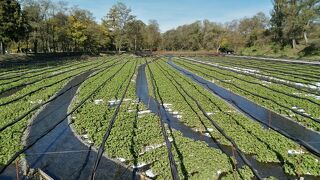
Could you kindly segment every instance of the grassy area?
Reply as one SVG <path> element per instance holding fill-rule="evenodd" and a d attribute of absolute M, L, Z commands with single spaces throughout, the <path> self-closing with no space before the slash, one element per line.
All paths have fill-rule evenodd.
<path fill-rule="evenodd" d="M 312 40 L 314 41 L 310 41 L 309 45 L 307 46 L 303 44 L 297 45 L 297 49 L 293 49 L 291 46 L 287 46 L 282 48 L 280 46 L 276 45 L 255 46 L 244 48 L 238 52 L 234 53 L 238 55 L 251 56 L 264 57 L 277 58 L 303 60 L 320 61 L 320 40 Z M 203 50 L 199 50 L 197 51 L 158 51 L 154 54 L 162 55 L 171 54 L 171 55 L 182 56 L 192 56 L 215 55 L 220 55 L 215 50 L 209 51 Z"/>
<path fill-rule="evenodd" d="M 241 55 L 250 56 L 255 56 L 270 57 L 277 58 L 296 59 L 307 60 L 320 61 L 320 43 L 312 42 L 309 46 L 303 45 L 299 45 L 298 44 L 297 49 L 292 49 L 291 47 L 287 46 L 282 49 L 279 46 L 269 45 L 261 47 L 254 46 L 247 48 L 243 49 L 239 54 Z"/>

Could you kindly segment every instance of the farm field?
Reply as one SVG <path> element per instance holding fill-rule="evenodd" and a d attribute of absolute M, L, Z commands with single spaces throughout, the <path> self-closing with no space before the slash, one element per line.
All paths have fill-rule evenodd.
<path fill-rule="evenodd" d="M 133 177 L 143 177 L 153 179 L 294 179 L 301 177 L 308 179 L 320 179 L 319 146 L 312 138 L 318 139 L 320 127 L 320 91 L 318 79 L 320 75 L 320 66 L 285 63 L 222 57 L 141 57 L 124 53 L 124 55 L 92 57 L 86 60 L 75 60 L 44 65 L 38 64 L 4 68 L 0 68 L 0 179 L 18 172 L 21 176 L 34 177 L 35 173 L 30 173 L 30 169 L 39 169 L 57 178 L 84 179 L 95 178 L 129 179 Z M 265 121 L 255 108 L 262 109 L 267 112 Z M 241 106 L 242 102 L 254 103 L 254 107 L 249 105 Z M 227 96 L 242 97 L 230 101 Z M 65 171 L 66 168 L 71 168 L 78 173 Z M 224 91 L 233 93 L 236 95 L 223 95 Z M 307 134 L 303 138 L 300 133 Z"/>
<path fill-rule="evenodd" d="M 181 2 L 165 0 L 159 1 L 105 1 L 101 0 L 81 1 L 49 0 L 1 0 L 0 5 L 0 180 L 22 179 L 73 180 L 189 180 L 274 180 L 320 180 L 320 0 L 274 0 L 254 1 L 250 0 L 228 1 L 210 0 Z"/>
<path fill-rule="evenodd" d="M 315 131 L 319 131 L 320 113 L 319 109 L 320 101 L 320 94 L 319 79 L 317 78 L 319 75 L 319 66 L 302 65 L 286 64 L 278 66 L 267 62 L 256 64 L 250 60 L 241 60 L 227 59 L 224 61 L 208 61 L 208 59 L 204 58 L 204 62 L 209 62 L 205 64 L 193 61 L 173 61 L 180 65 L 211 81 L 247 98 L 272 110 L 277 112 L 282 115 L 292 119 L 305 126 Z M 282 75 L 278 75 L 280 71 Z"/>
<path fill-rule="evenodd" d="M 32 71 L 33 72 L 24 73 L 20 76 L 5 74 L 7 75 L 2 76 L 1 93 L 3 95 L 0 100 L 1 102 L 0 106 L 1 110 L 1 136 L 0 134 L 1 142 L 1 163 L 5 162 L 18 150 L 22 148 L 21 141 L 24 131 L 28 126 L 28 120 L 36 113 L 38 109 L 47 104 L 55 98 L 60 97 L 56 93 L 69 81 L 76 76 L 88 71 L 92 71 L 103 68 L 99 66 L 105 61 L 97 59 L 99 60 L 84 62 L 75 62 L 70 65 L 62 66 L 48 70 L 44 70 L 42 69 L 36 72 Z M 107 66 L 109 62 L 105 62 L 103 66 Z"/>

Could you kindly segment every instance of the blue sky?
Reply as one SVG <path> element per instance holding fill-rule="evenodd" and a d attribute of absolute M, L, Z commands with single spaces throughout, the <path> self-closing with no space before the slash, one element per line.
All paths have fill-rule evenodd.
<path fill-rule="evenodd" d="M 98 22 L 106 15 L 111 6 L 117 2 L 122 2 L 132 9 L 132 14 L 137 16 L 137 18 L 143 20 L 146 24 L 150 18 L 157 20 L 160 25 L 160 28 L 162 32 L 184 24 L 191 23 L 197 20 L 209 19 L 211 21 L 222 23 L 247 16 L 248 17 L 253 15 L 261 11 L 269 15 L 272 8 L 272 0 L 64 0 L 71 6 L 77 5 L 81 8 L 91 11 Z"/>

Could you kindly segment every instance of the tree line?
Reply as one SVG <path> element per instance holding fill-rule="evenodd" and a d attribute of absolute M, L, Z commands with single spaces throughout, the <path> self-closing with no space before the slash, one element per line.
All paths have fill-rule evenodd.
<path fill-rule="evenodd" d="M 191 24 L 180 26 L 178 28 L 165 32 L 162 36 L 162 43 L 161 48 L 165 50 L 170 50 L 174 51 L 181 50 L 199 50 L 203 49 L 208 50 L 215 50 L 216 52 L 228 50 L 239 52 L 241 49 L 253 47 L 261 47 L 270 46 L 277 50 L 285 47 L 289 47 L 293 49 L 297 49 L 297 43 L 303 47 L 307 47 L 317 42 L 319 49 L 320 37 L 320 11 L 319 0 L 273 0 L 273 9 L 269 16 L 261 12 L 258 13 L 252 17 L 247 17 L 222 24 L 208 21 L 210 20 L 198 21 Z"/>
<path fill-rule="evenodd" d="M 320 0 L 273 0 L 273 9 L 269 16 L 261 12 L 251 17 L 247 17 L 222 24 L 209 21 L 210 20 L 197 21 L 191 24 L 183 25 L 160 34 L 159 25 L 156 20 L 151 20 L 146 24 L 133 15 L 131 9 L 121 2 L 113 5 L 99 24 L 90 11 L 76 7 L 69 7 L 67 3 L 62 1 L 55 3 L 50 0 L 0 0 L 0 44 L 1 52 L 4 53 L 8 50 L 19 52 L 47 53 L 56 52 L 88 52 L 95 53 L 101 51 L 135 51 L 148 49 L 153 51 L 160 50 L 174 51 L 187 50 L 195 51 L 200 50 L 206 50 L 219 52 L 224 51 L 231 51 L 238 52 L 246 48 L 270 46 L 276 50 L 282 49 L 289 46 L 295 50 L 299 46 L 308 47 L 320 41 Z"/>
<path fill-rule="evenodd" d="M 0 21 L 1 25 L 0 30 L 1 51 L 3 54 L 10 49 L 17 52 L 28 51 L 35 53 L 44 52 L 42 53 L 63 52 L 89 52 L 94 53 L 106 50 L 129 51 L 139 50 L 148 48 L 156 50 L 161 39 L 159 26 L 156 20 L 151 20 L 146 24 L 131 14 L 131 9 L 122 3 L 118 3 L 113 6 L 102 20 L 102 23 L 97 23 L 90 11 L 76 7 L 68 7 L 67 3 L 62 1 L 55 3 L 50 0 L 25 0 L 19 2 L 15 0 L 0 0 Z"/>

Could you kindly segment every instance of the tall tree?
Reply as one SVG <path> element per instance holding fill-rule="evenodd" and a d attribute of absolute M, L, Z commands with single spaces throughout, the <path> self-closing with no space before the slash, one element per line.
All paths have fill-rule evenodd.
<path fill-rule="evenodd" d="M 215 49 L 217 53 L 226 41 L 226 33 L 227 35 L 225 28 L 221 25 L 214 23 L 210 22 L 207 20 L 206 19 L 203 23 L 203 47 L 208 50 L 210 50 Z"/>
<path fill-rule="evenodd" d="M 299 20 L 301 1 L 297 0 L 289 0 L 291 1 L 287 3 L 287 8 L 285 8 L 285 12 L 286 16 L 284 30 L 283 28 L 284 33 L 289 41 L 291 41 L 293 50 L 294 49 L 296 49 L 297 44 L 297 40 L 298 36 L 302 34 L 303 29 L 303 25 L 301 24 Z"/>
<path fill-rule="evenodd" d="M 38 0 L 40 1 L 32 0 L 25 0 L 24 3 L 24 11 L 26 12 L 26 16 L 30 25 L 31 25 L 32 31 L 30 35 L 30 40 L 32 41 L 33 45 L 34 52 L 37 53 L 40 48 L 40 44 L 43 52 L 51 52 L 53 42 L 54 34 L 53 30 L 52 25 L 55 22 L 51 19 L 54 15 L 54 3 L 50 0 Z"/>
<path fill-rule="evenodd" d="M 301 13 L 299 17 L 300 20 L 303 25 L 303 36 L 305 40 L 305 42 L 307 45 L 309 41 L 308 38 L 308 34 L 312 28 L 313 21 L 320 20 L 320 0 L 304 0 L 302 4 L 301 5 Z"/>
<path fill-rule="evenodd" d="M 38 47 L 40 35 L 40 29 L 42 20 L 41 16 L 41 12 L 40 4 L 37 2 L 33 0 L 29 0 L 24 2 L 24 6 L 25 16 L 27 19 L 31 27 L 31 32 L 28 36 L 27 41 L 27 47 L 28 49 L 29 42 L 30 40 L 33 45 L 33 50 L 36 54 L 38 51 Z"/>
<path fill-rule="evenodd" d="M 55 32 L 56 34 L 55 39 L 56 49 L 64 52 L 72 50 L 71 49 L 70 47 L 72 43 L 72 40 L 68 33 L 69 27 L 69 16 L 63 12 L 59 12 L 53 17 L 54 19 L 54 20 L 56 28 Z"/>
<path fill-rule="evenodd" d="M 6 47 L 6 43 L 13 40 L 13 41 L 17 41 L 21 35 L 21 33 L 25 34 L 24 30 L 25 24 L 24 26 L 25 21 L 23 18 L 21 8 L 19 3 L 15 0 L 9 0 L 11 1 L 5 0 L 0 0 L 0 43 L 1 53 L 5 55 Z"/>
<path fill-rule="evenodd" d="M 140 50 L 143 48 L 144 44 L 144 36 L 146 32 L 146 24 L 140 20 L 135 20 L 128 23 L 127 24 L 125 28 L 128 41 L 129 49 L 135 51 Z"/>
<path fill-rule="evenodd" d="M 178 50 L 179 46 L 178 43 L 179 45 L 179 38 L 176 32 L 176 30 L 172 30 L 174 29 L 170 30 L 169 30 L 162 35 L 162 43 L 161 47 L 163 50 L 167 50 L 172 51 Z"/>
<path fill-rule="evenodd" d="M 103 23 L 112 33 L 114 44 L 119 53 L 124 45 L 127 44 L 128 41 L 125 35 L 125 27 L 128 23 L 133 21 L 135 18 L 131 13 L 131 9 L 126 6 L 125 4 L 119 2 L 113 6 L 112 7 L 107 15 L 103 20 Z"/>
<path fill-rule="evenodd" d="M 246 46 L 248 46 L 248 47 L 256 45 L 257 42 L 263 37 L 264 33 L 265 32 L 268 25 L 269 24 L 268 19 L 264 13 L 260 12 L 250 18 L 244 18 L 240 20 L 238 29 L 241 34 L 243 35 L 246 40 Z"/>
<path fill-rule="evenodd" d="M 233 21 L 225 23 L 226 32 L 226 36 L 227 42 L 225 46 L 226 49 L 236 51 L 234 52 L 239 52 L 245 45 L 245 40 L 244 36 L 240 33 L 239 28 L 239 21 L 237 20 L 233 20 Z"/>
<path fill-rule="evenodd" d="M 272 27 L 272 31 L 275 36 L 274 40 L 281 43 L 283 46 L 290 43 L 294 49 L 296 49 L 297 41 L 303 33 L 303 35 L 307 45 L 308 41 L 307 32 L 311 29 L 310 25 L 313 21 L 319 17 L 319 0 L 274 0 L 274 9 L 272 13 L 271 23 Z"/>
<path fill-rule="evenodd" d="M 159 47 L 161 40 L 161 36 L 158 22 L 155 20 L 150 20 L 146 28 L 145 38 L 146 46 L 148 49 L 153 50 L 157 50 L 158 46 Z"/>
<path fill-rule="evenodd" d="M 277 43 L 280 43 L 282 46 L 286 44 L 285 43 L 283 29 L 285 25 L 285 20 L 286 16 L 285 12 L 286 4 L 286 0 L 274 0 L 273 3 L 273 10 L 271 14 L 271 18 L 270 22 L 271 26 L 271 30 L 273 33 L 273 41 Z"/>

